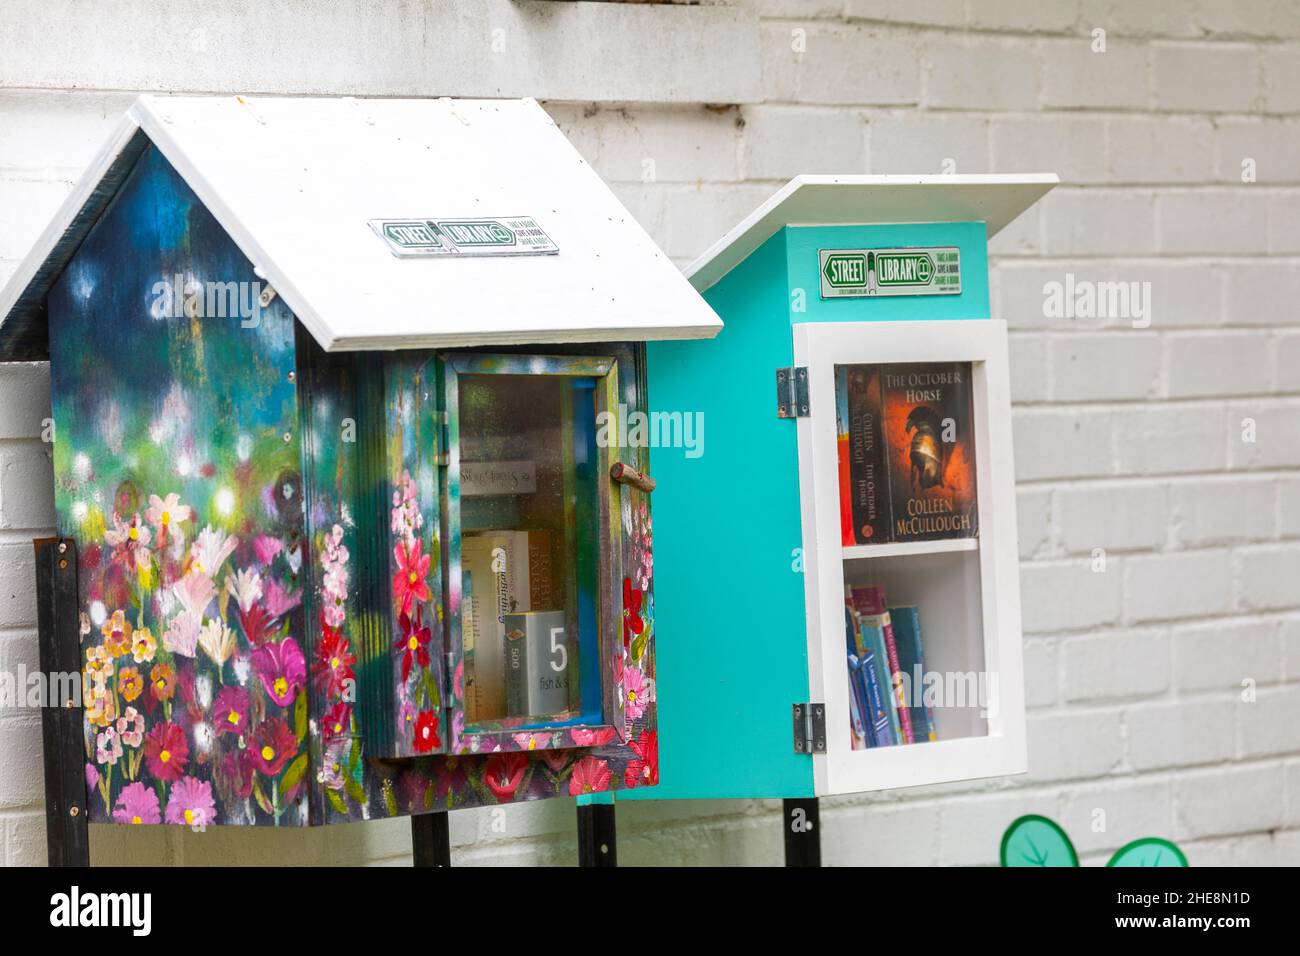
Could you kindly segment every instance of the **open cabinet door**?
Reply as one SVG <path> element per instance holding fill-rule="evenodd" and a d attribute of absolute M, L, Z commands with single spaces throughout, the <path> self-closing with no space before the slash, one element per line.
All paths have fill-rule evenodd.
<path fill-rule="evenodd" d="M 451 753 L 552 749 L 626 738 L 625 710 L 618 690 L 622 657 L 615 588 L 621 579 L 620 486 L 609 477 L 618 450 L 599 437 L 618 413 L 618 363 L 613 357 L 464 353 L 447 354 L 442 365 L 447 434 L 444 468 L 448 551 Z"/>
<path fill-rule="evenodd" d="M 1024 772 L 1026 760 L 1015 503 L 1005 322 L 973 320 L 800 324 L 793 331 L 795 364 L 807 369 L 809 414 L 797 420 L 811 702 L 825 702 L 825 753 L 813 754 L 815 791 L 819 795 L 886 789 Z"/>

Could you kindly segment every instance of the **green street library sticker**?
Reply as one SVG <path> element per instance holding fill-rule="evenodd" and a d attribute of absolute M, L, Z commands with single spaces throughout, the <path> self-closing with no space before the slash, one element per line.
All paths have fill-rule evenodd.
<path fill-rule="evenodd" d="M 455 256 L 512 256 L 549 255 L 558 253 L 558 247 L 531 216 L 465 219 L 371 219 L 369 224 L 374 232 L 384 240 L 393 254 L 399 257 Z"/>
<path fill-rule="evenodd" d="M 822 298 L 933 295 L 959 294 L 961 290 L 959 251 L 958 247 L 926 247 L 922 248 L 848 249 L 819 250 L 819 269 Z"/>

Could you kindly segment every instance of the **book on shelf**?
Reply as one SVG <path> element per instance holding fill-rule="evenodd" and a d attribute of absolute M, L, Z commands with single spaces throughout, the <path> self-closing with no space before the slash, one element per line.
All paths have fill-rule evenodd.
<path fill-rule="evenodd" d="M 856 542 L 851 502 L 851 479 L 849 422 L 846 385 L 848 366 L 836 366 L 836 417 L 839 496 L 841 527 L 841 541 L 843 546 L 853 546 Z"/>
<path fill-rule="evenodd" d="M 873 650 L 864 642 L 857 614 L 852 608 L 845 606 L 846 639 L 850 670 L 851 701 L 856 701 L 863 723 L 864 746 L 888 746 L 897 742 L 891 724 L 889 697 L 880 681 L 877 665 L 878 660 Z"/>
<path fill-rule="evenodd" d="M 850 717 L 851 748 L 855 750 L 864 749 L 870 745 L 867 736 L 867 732 L 862 715 L 866 709 L 866 704 L 861 695 L 858 675 L 861 665 L 856 655 L 850 653 L 847 657 L 850 689 L 849 699 Z"/>
<path fill-rule="evenodd" d="M 861 618 L 870 626 L 878 626 L 882 633 L 889 675 L 889 680 L 886 690 L 896 705 L 899 724 L 899 743 L 914 743 L 914 736 L 910 712 L 902 695 L 901 667 L 896 641 L 884 595 L 883 588 L 872 586 L 865 587 L 853 586 L 849 588 L 849 600 Z"/>
<path fill-rule="evenodd" d="M 849 511 L 852 517 L 852 539 L 843 543 L 859 545 L 978 536 L 971 363 L 918 363 L 906 364 L 836 366 L 837 415 L 846 416 L 847 441 L 839 451 L 848 458 Z M 841 458 L 841 525 L 845 522 L 843 462 Z"/>
<path fill-rule="evenodd" d="M 924 691 L 925 660 L 921 637 L 920 615 L 916 605 L 889 607 L 889 613 L 898 650 L 900 666 L 907 677 L 905 685 L 911 722 L 916 740 L 922 742 L 937 740 L 933 708 L 924 702 Z"/>
<path fill-rule="evenodd" d="M 507 716 L 542 716 L 559 714 L 569 708 L 569 687 L 568 670 L 569 652 L 564 611 L 547 610 L 505 614 L 505 686 Z"/>
<path fill-rule="evenodd" d="M 891 681 L 883 629 L 878 616 L 865 617 L 854 610 L 853 613 L 857 621 L 863 652 L 871 652 L 876 684 L 882 689 L 882 698 L 888 734 L 886 744 L 895 744 L 902 740 L 902 733 L 898 712 L 898 703 L 896 697 L 888 691 Z"/>

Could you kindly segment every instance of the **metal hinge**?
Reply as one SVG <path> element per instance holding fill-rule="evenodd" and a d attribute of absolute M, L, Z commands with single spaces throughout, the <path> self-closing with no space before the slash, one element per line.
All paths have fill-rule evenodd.
<path fill-rule="evenodd" d="M 797 703 L 793 705 L 793 714 L 794 752 L 803 754 L 826 753 L 825 704 L 815 703 Z"/>
<path fill-rule="evenodd" d="M 437 466 L 444 467 L 449 464 L 449 447 L 450 443 L 449 428 L 449 413 L 444 410 L 439 413 L 438 444 L 436 458 Z"/>
<path fill-rule="evenodd" d="M 809 416 L 808 372 L 806 367 L 796 366 L 776 369 L 777 403 L 778 418 L 790 418 L 805 417 Z"/>

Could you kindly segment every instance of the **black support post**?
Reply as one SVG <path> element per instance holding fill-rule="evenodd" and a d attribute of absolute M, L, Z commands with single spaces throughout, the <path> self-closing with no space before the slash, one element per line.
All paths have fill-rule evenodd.
<path fill-rule="evenodd" d="M 802 799 L 784 799 L 783 804 L 783 814 L 785 863 L 787 867 L 821 867 L 819 802 L 817 798 Z"/>
<path fill-rule="evenodd" d="M 39 661 L 48 698 L 42 709 L 42 722 L 48 861 L 50 866 L 89 866 L 87 790 L 81 700 L 81 662 L 78 605 L 78 574 L 76 545 L 71 539 L 52 538 L 34 540 L 37 594 Z"/>
<path fill-rule="evenodd" d="M 413 864 L 417 867 L 450 867 L 449 815 L 447 810 L 410 816 L 413 848 Z"/>
<path fill-rule="evenodd" d="M 617 867 L 615 808 L 614 804 L 588 804 L 577 806 L 579 865 L 583 867 Z"/>

